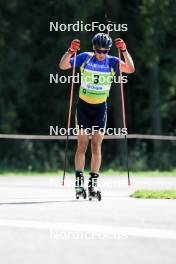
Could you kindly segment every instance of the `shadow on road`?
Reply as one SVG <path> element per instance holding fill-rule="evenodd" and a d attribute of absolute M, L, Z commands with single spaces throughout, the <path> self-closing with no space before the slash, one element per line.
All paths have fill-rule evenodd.
<path fill-rule="evenodd" d="M 89 202 L 90 204 L 90 201 L 86 200 L 64 200 L 60 201 L 56 200 L 58 201 L 36 201 L 22 202 L 24 201 L 18 202 L 6 202 L 0 203 L 0 206 L 5 205 L 26 205 L 37 204 L 41 204 L 56 203 L 65 203 L 76 202 L 74 203 L 83 202 Z"/>

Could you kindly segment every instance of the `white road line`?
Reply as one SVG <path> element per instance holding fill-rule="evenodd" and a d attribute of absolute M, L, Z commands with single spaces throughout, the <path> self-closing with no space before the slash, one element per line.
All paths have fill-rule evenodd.
<path fill-rule="evenodd" d="M 112 234 L 139 237 L 153 238 L 168 239 L 176 240 L 176 229 L 174 230 L 161 229 L 151 228 L 139 228 L 137 227 L 119 226 L 97 225 L 85 224 L 70 223 L 48 222 L 35 221 L 27 220 L 22 220 L 4 219 L 0 219 L 0 227 L 22 228 L 40 229 L 47 230 L 52 230 L 68 231 L 77 232 L 86 232 L 104 234 Z"/>

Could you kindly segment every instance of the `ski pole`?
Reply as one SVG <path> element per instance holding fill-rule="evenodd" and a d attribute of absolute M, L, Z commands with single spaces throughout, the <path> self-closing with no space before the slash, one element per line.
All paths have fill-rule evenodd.
<path fill-rule="evenodd" d="M 122 107 L 123 123 L 123 127 L 126 128 L 127 128 L 126 125 L 126 120 L 125 107 L 124 94 L 123 89 L 122 74 L 121 67 L 119 63 L 120 79 L 120 85 L 121 93 Z M 126 163 L 128 179 L 128 184 L 130 187 L 131 183 L 130 181 L 129 164 L 129 159 L 128 144 L 127 137 L 125 134 L 125 142 L 126 158 Z M 107 14 L 105 14 L 105 18 L 108 26 L 108 23 L 115 23 L 115 22 L 108 20 L 108 18 Z M 118 50 L 118 56 L 121 62 L 121 52 L 119 48 Z M 107 27 L 107 33 L 109 36 L 109 31 Z"/>
<path fill-rule="evenodd" d="M 125 107 L 124 92 L 122 78 L 122 74 L 120 62 L 119 62 L 120 79 L 120 87 L 121 93 L 122 109 L 123 125 L 124 128 L 128 128 L 126 126 L 126 118 Z M 129 187 L 131 185 L 129 169 L 129 157 L 128 146 L 127 135 L 125 135 L 125 142 L 126 158 L 126 163 L 128 179 L 128 183 Z M 120 61 L 121 61 L 121 52 L 119 48 L 118 50 L 118 56 Z"/>
<path fill-rule="evenodd" d="M 108 18 L 107 14 L 105 14 L 105 18 L 107 25 L 107 33 L 109 37 L 110 33 L 108 27 L 109 22 L 110 23 L 114 24 L 112 23 L 116 23 L 114 21 L 108 20 Z"/>
<path fill-rule="evenodd" d="M 73 99 L 73 95 L 74 81 L 75 74 L 76 62 L 76 56 L 77 52 L 75 52 L 74 55 L 74 60 L 72 74 L 72 80 L 70 94 L 70 98 L 69 109 L 68 116 L 67 131 L 67 135 L 65 147 L 65 152 L 64 167 L 62 183 L 63 187 L 64 186 L 65 180 L 66 166 L 67 160 L 68 144 L 69 136 L 69 132 L 71 120 L 72 103 Z"/>

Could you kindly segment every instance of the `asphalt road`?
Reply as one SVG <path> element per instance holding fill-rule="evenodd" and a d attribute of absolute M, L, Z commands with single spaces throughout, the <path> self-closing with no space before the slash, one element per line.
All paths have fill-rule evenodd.
<path fill-rule="evenodd" d="M 102 201 L 76 200 L 74 192 L 74 177 L 67 177 L 65 187 L 61 187 L 61 180 L 54 177 L 24 177 L 0 176 L 0 263 L 3 264 L 50 264 L 68 264 L 73 263 L 82 264 L 97 263 L 102 264 L 109 263 L 132 264 L 145 263 L 176 264 L 176 200 L 147 200 L 130 198 L 129 195 L 137 189 L 145 188 L 160 189 L 176 188 L 176 177 L 134 177 L 132 180 L 132 186 L 128 187 L 126 177 L 102 177 L 100 183 L 102 194 Z"/>

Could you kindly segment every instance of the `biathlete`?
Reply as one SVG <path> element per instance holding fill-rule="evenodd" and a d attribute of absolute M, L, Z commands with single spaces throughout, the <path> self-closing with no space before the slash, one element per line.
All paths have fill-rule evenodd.
<path fill-rule="evenodd" d="M 75 171 L 76 181 L 75 185 L 76 195 L 77 199 L 80 196 L 86 197 L 86 191 L 84 187 L 84 175 L 83 175 L 85 163 L 85 155 L 89 141 L 87 130 L 93 131 L 91 141 L 91 151 L 92 155 L 91 160 L 91 169 L 88 187 L 88 195 L 90 200 L 93 198 L 97 198 L 101 201 L 101 193 L 98 189 L 97 184 L 101 162 L 101 147 L 103 139 L 102 133 L 99 133 L 99 129 L 103 129 L 106 127 L 107 113 L 107 100 L 111 86 L 112 81 L 115 74 L 119 75 L 119 67 L 121 67 L 121 72 L 128 73 L 134 73 L 134 64 L 132 59 L 123 40 L 119 38 L 115 39 L 115 45 L 117 49 L 120 49 L 123 55 L 124 61 L 121 60 L 117 57 L 108 55 L 109 51 L 112 46 L 112 40 L 109 35 L 102 33 L 98 33 L 92 38 L 93 52 L 83 52 L 76 56 L 76 67 L 81 69 L 81 83 L 79 91 L 79 98 L 77 102 L 75 120 L 76 118 L 76 125 L 81 129 L 77 139 L 77 148 L 75 156 Z M 59 68 L 63 70 L 69 69 L 73 67 L 74 61 L 73 54 L 80 50 L 80 41 L 76 39 L 72 41 L 67 52 L 63 56 L 59 64 Z"/>

